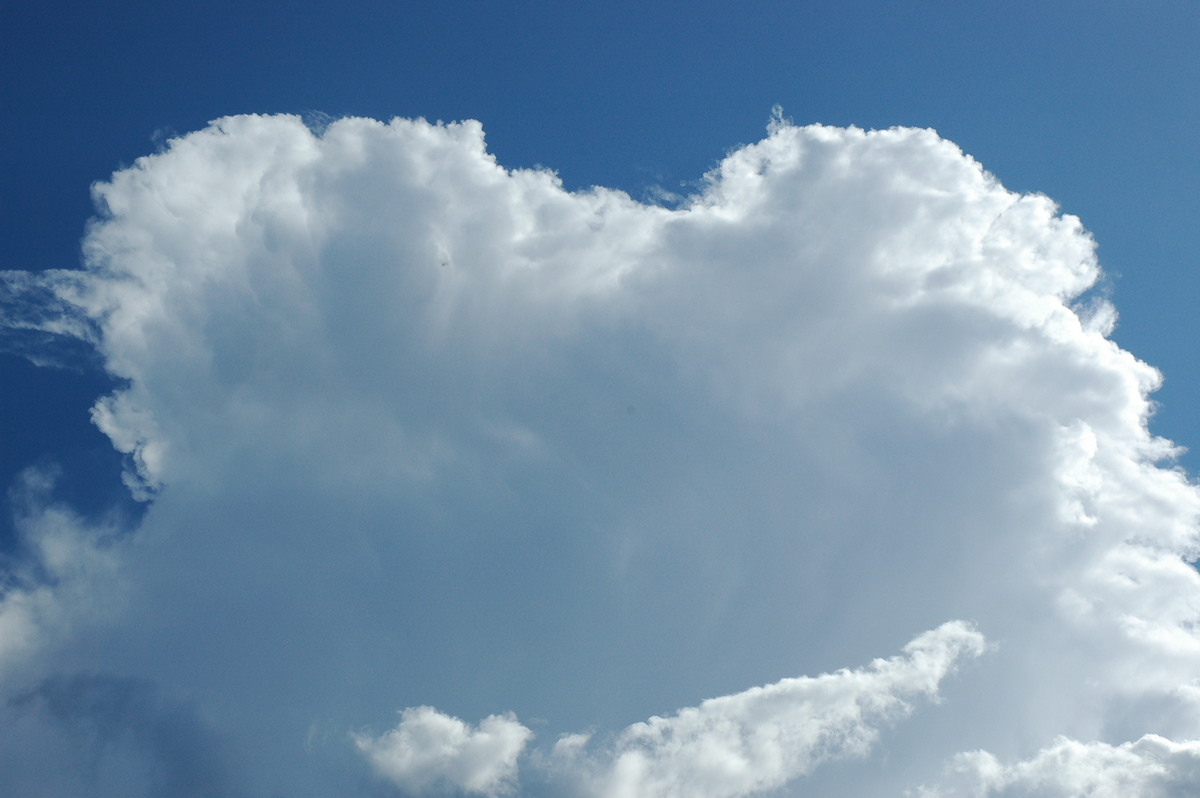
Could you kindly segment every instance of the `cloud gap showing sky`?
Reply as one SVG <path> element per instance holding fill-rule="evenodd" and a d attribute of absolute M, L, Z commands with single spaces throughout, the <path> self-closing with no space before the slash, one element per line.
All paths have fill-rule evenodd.
<path fill-rule="evenodd" d="M 689 196 L 663 207 L 602 187 L 568 193 L 551 170 L 506 169 L 487 151 L 481 124 L 341 118 L 312 130 L 298 116 L 231 116 L 178 139 L 93 187 L 98 211 L 83 243 L 83 270 L 4 274 L 2 307 L 40 362 L 83 347 L 100 359 L 117 390 L 96 399 L 91 419 L 126 458 L 125 486 L 148 507 L 135 522 L 86 518 L 56 496 L 52 469 L 33 465 L 13 489 L 21 547 L 5 564 L 0 620 L 0 787 L 9 795 L 562 795 L 604 798 L 731 798 L 750 795 L 1188 795 L 1200 791 L 1200 578 L 1194 568 L 1200 495 L 1150 425 L 1160 374 L 1109 339 L 1117 313 L 1096 285 L 1102 276 L 1090 234 L 1046 196 L 1013 194 L 969 156 L 930 130 L 795 126 L 776 113 L 762 141 L 731 150 Z"/>

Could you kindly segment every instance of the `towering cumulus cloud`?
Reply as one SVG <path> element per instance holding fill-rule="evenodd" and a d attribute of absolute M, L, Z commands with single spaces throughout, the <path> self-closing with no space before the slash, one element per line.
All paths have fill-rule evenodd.
<path fill-rule="evenodd" d="M 81 270 L 4 276 L 8 325 L 38 332 L 52 361 L 55 337 L 91 347 L 121 387 L 96 401 L 92 418 L 127 458 L 126 484 L 149 508 L 135 528 L 99 527 L 56 501 L 50 474 L 32 469 L 15 489 L 23 545 L 6 567 L 0 618 L 0 793 L 16 796 L 178 796 L 561 795 L 591 798 L 731 798 L 762 793 L 843 796 L 1191 795 L 1200 792 L 1200 578 L 1194 568 L 1200 495 L 1147 427 L 1159 374 L 1107 339 L 1116 313 L 1092 288 L 1100 275 L 1089 234 L 1044 196 L 1012 194 L 952 144 L 923 129 L 871 131 L 773 123 L 765 140 L 730 153 L 679 207 L 646 206 L 615 190 L 566 191 L 550 171 L 503 169 L 486 150 L 480 125 L 340 119 L 317 134 L 293 116 L 243 116 L 218 120 L 99 184 Z"/>

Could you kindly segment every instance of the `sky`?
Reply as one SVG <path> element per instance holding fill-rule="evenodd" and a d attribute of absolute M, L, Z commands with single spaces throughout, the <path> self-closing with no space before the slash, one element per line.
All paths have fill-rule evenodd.
<path fill-rule="evenodd" d="M 0 549 L 0 793 L 16 796 L 555 796 L 609 798 L 779 796 L 1184 796 L 1200 792 L 1200 495 L 1196 482 L 1195 260 L 1200 6 L 1194 3 L 529 3 L 202 3 L 5 6 L 0 12 L 4 248 L 0 268 L 0 477 L 6 486 Z"/>

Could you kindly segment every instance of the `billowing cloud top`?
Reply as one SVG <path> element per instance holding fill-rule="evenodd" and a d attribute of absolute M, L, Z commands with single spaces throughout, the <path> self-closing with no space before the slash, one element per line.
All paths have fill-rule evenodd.
<path fill-rule="evenodd" d="M 128 486 L 152 504 L 136 530 L 98 529 L 55 502 L 46 475 L 33 471 L 17 490 L 27 557 L 11 565 L 0 613 L 0 684 L 7 698 L 0 730 L 0 784 L 8 795 L 307 795 L 444 794 L 729 798 L 778 789 L 833 795 L 1184 795 L 1200 789 L 1194 740 L 1200 737 L 1200 579 L 1194 569 L 1200 496 L 1147 427 L 1159 374 L 1108 340 L 1115 312 L 1091 290 L 1100 275 L 1090 237 L 1046 197 L 1013 195 L 951 143 L 926 130 L 869 131 L 773 123 L 765 140 L 730 153 L 677 208 L 642 204 L 615 190 L 566 191 L 550 171 L 503 169 L 485 149 L 481 125 L 340 119 L 317 134 L 290 116 L 222 118 L 94 187 L 101 214 L 87 232 L 84 270 L 5 276 L 10 323 L 87 341 L 124 387 L 96 402 L 93 420 L 129 458 Z"/>

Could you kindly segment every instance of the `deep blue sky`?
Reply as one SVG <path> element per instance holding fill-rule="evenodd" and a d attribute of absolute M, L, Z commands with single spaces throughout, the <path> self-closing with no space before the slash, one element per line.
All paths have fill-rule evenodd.
<path fill-rule="evenodd" d="M 643 197 L 650 186 L 683 191 L 731 147 L 760 138 L 773 103 L 798 123 L 931 126 L 960 145 L 1014 190 L 1046 192 L 1094 232 L 1120 314 L 1117 341 L 1167 374 L 1156 432 L 1200 447 L 1194 408 L 1200 385 L 1193 316 L 1200 289 L 1196 263 L 1200 227 L 1195 222 L 1200 161 L 1194 132 L 1200 128 L 1200 5 L 1192 0 L 1153 2 L 835 2 L 530 2 L 221 2 L 6 3 L 0 11 L 0 105 L 3 109 L 3 269 L 75 267 L 79 240 L 92 208 L 87 187 L 165 141 L 223 115 L 258 111 L 481 119 L 493 152 L 505 166 L 545 165 L 557 170 L 568 187 L 606 184 Z M 64 463 L 65 492 L 95 510 L 119 492 L 114 455 L 84 415 L 103 378 L 34 368 L 6 354 L 0 360 L 0 480 L 7 486 L 18 470 L 46 456 Z"/>

